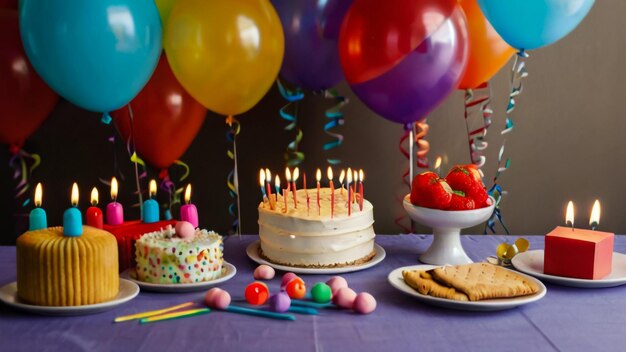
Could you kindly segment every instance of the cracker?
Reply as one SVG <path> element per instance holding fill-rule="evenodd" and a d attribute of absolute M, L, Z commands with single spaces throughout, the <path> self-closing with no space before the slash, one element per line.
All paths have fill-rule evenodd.
<path fill-rule="evenodd" d="M 471 264 L 441 267 L 433 269 L 428 272 L 439 284 L 453 288 L 467 295 L 470 301 L 475 301 L 494 298 L 507 298 L 528 295 L 538 292 L 539 288 L 537 284 L 514 272 L 492 264 L 484 263 L 475 263 Z"/>
<path fill-rule="evenodd" d="M 411 271 L 403 271 L 403 276 L 404 280 L 408 285 L 422 294 L 440 298 L 450 299 L 460 301 L 468 301 L 468 297 L 463 293 L 458 291 L 453 288 L 444 286 L 435 281 L 429 273 L 424 271 L 413 270 Z"/>

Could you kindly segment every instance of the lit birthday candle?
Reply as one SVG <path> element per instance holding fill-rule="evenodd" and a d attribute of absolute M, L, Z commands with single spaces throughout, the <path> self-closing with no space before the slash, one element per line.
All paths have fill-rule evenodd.
<path fill-rule="evenodd" d="M 334 216 L 334 205 L 335 201 L 334 192 L 333 173 L 331 166 L 329 166 L 327 170 L 327 176 L 329 180 L 329 186 L 331 190 L 331 218 L 335 217 Z"/>
<path fill-rule="evenodd" d="M 265 207 L 265 204 L 267 196 L 265 188 L 265 183 L 266 185 L 265 178 L 265 172 L 262 168 L 259 173 L 259 181 L 260 187 L 262 194 L 263 207 Z"/>
<path fill-rule="evenodd" d="M 192 224 L 196 229 L 199 225 L 199 221 L 198 212 L 196 206 L 190 202 L 191 194 L 191 186 L 192 185 L 188 184 L 185 191 L 184 199 L 186 204 L 181 206 L 180 211 L 180 217 L 181 221 L 186 221 Z"/>
<path fill-rule="evenodd" d="M 267 167 L 265 170 L 265 178 L 267 194 L 268 199 L 271 202 L 271 179 L 271 173 L 269 169 Z"/>
<path fill-rule="evenodd" d="M 285 202 L 286 202 L 291 188 L 291 184 L 292 178 L 291 172 L 289 168 L 286 168 L 285 170 L 286 184 L 286 188 L 284 192 L 283 193 L 283 197 L 285 198 Z"/>
<path fill-rule="evenodd" d="M 363 183 L 364 179 L 364 173 L 362 169 L 360 169 L 359 172 L 359 207 L 360 211 L 363 211 L 364 197 L 364 187 Z"/>
<path fill-rule="evenodd" d="M 98 189 L 94 187 L 91 193 L 91 204 L 92 206 L 87 209 L 86 215 L 86 219 L 87 225 L 97 228 L 102 229 L 103 227 L 103 215 L 101 210 L 97 207 L 99 199 Z"/>
<path fill-rule="evenodd" d="M 152 199 L 156 194 L 157 185 L 155 180 L 151 180 L 149 184 L 149 199 L 145 200 L 143 204 L 143 210 L 142 219 L 144 223 L 154 223 L 159 221 L 159 207 L 157 201 L 154 199 Z"/>
<path fill-rule="evenodd" d="M 45 210 L 41 207 L 42 203 L 42 184 L 38 183 L 35 188 L 34 201 L 35 208 L 30 211 L 29 218 L 29 231 L 38 230 L 47 228 L 47 216 Z"/>
<path fill-rule="evenodd" d="M 317 189 L 317 199 L 318 211 L 318 215 L 321 215 L 321 211 L 320 194 L 320 188 L 321 174 L 321 170 L 318 168 L 316 171 Z"/>
<path fill-rule="evenodd" d="M 294 208 L 297 208 L 297 195 L 296 190 L 297 192 L 296 181 L 298 180 L 299 176 L 299 169 L 297 166 L 294 170 L 292 177 L 292 190 L 293 194 Z"/>
<path fill-rule="evenodd" d="M 340 173 L 339 177 L 340 187 L 341 185 L 340 193 L 343 194 L 344 188 L 344 184 L 343 184 L 345 177 L 346 172 L 345 171 L 343 168 Z"/>
<path fill-rule="evenodd" d="M 353 185 L 354 189 L 352 191 L 352 203 L 356 203 L 357 201 L 357 189 L 358 173 L 356 169 L 354 170 L 353 171 L 353 180 L 354 184 Z"/>
<path fill-rule="evenodd" d="M 311 215 L 310 214 L 310 198 L 308 193 L 307 182 L 306 173 L 303 172 L 303 187 L 305 191 L 306 200 L 307 206 L 307 216 Z"/>
<path fill-rule="evenodd" d="M 278 175 L 276 175 L 274 185 L 275 183 L 275 189 L 276 193 L 275 198 L 276 204 L 278 201 L 278 196 L 280 192 L 280 179 Z M 277 205 L 278 207 L 278 204 Z"/>
<path fill-rule="evenodd" d="M 107 225 L 119 225 L 123 223 L 124 219 L 123 206 L 116 201 L 118 193 L 118 182 L 114 176 L 111 181 L 111 186 L 110 193 L 112 202 L 108 203 L 106 209 L 106 221 Z"/>
<path fill-rule="evenodd" d="M 348 169 L 347 176 L 347 182 L 348 202 L 347 201 L 348 208 L 348 216 L 352 215 L 351 214 L 351 210 L 352 204 L 351 205 L 352 187 L 351 185 L 352 181 L 352 174 L 353 176 L 351 169 Z"/>
<path fill-rule="evenodd" d="M 82 235 L 82 216 L 80 210 L 76 207 L 78 206 L 79 196 L 78 187 L 76 183 L 73 183 L 71 194 L 71 202 L 72 206 L 65 210 L 63 217 L 63 232 L 65 236 L 76 237 Z"/>
<path fill-rule="evenodd" d="M 591 212 L 589 224 L 592 230 L 596 230 L 597 226 L 599 225 L 600 217 L 600 213 L 601 209 L 599 200 L 595 200 L 595 201 L 592 208 L 592 212 Z"/>

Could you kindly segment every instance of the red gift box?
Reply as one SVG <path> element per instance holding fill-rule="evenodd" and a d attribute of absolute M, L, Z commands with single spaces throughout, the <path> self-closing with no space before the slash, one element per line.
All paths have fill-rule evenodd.
<path fill-rule="evenodd" d="M 587 279 L 600 279 L 610 274 L 612 269 L 612 258 L 614 243 L 614 234 L 605 232 L 580 229 L 574 229 L 566 227 L 558 227 L 545 236 L 544 269 L 544 273 L 551 275 Z"/>

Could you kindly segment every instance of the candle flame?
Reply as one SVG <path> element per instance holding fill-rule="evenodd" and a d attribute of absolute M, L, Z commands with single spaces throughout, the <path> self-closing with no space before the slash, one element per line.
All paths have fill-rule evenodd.
<path fill-rule="evenodd" d="M 316 178 L 317 182 L 320 182 L 321 180 L 321 170 L 318 168 L 316 171 Z"/>
<path fill-rule="evenodd" d="M 91 192 L 91 202 L 92 206 L 96 206 L 98 204 L 99 200 L 99 196 L 98 189 L 95 187 L 94 186 Z"/>
<path fill-rule="evenodd" d="M 597 226 L 599 224 L 601 212 L 601 208 L 599 200 L 595 200 L 594 204 L 593 205 L 590 218 L 589 225 L 593 227 Z"/>
<path fill-rule="evenodd" d="M 265 170 L 265 179 L 267 182 L 271 182 L 271 173 L 269 169 L 267 167 Z"/>
<path fill-rule="evenodd" d="M 275 187 L 278 189 L 280 189 L 280 179 L 278 175 L 276 175 L 275 178 Z"/>
<path fill-rule="evenodd" d="M 358 174 L 357 170 L 353 170 L 353 178 L 354 182 L 357 182 L 358 180 Z"/>
<path fill-rule="evenodd" d="M 118 193 L 118 182 L 116 178 L 114 176 L 111 181 L 111 191 L 110 189 L 111 198 L 115 201 L 117 197 Z"/>
<path fill-rule="evenodd" d="M 434 168 L 437 169 L 441 166 L 442 160 L 443 159 L 439 156 L 438 156 L 435 161 Z"/>
<path fill-rule="evenodd" d="M 572 201 L 569 201 L 567 205 L 566 212 L 566 224 L 570 224 L 570 226 L 574 227 L 574 206 Z"/>
<path fill-rule="evenodd" d="M 35 190 L 34 199 L 34 204 L 36 207 L 40 207 L 42 203 L 42 184 L 40 183 L 39 182 L 36 186 Z"/>
<path fill-rule="evenodd" d="M 286 181 L 289 182 L 291 181 L 291 172 L 289 168 L 287 168 L 286 167 L 285 172 Z"/>
<path fill-rule="evenodd" d="M 362 169 L 360 169 L 359 172 L 359 181 L 362 182 L 364 181 L 364 173 Z"/>
<path fill-rule="evenodd" d="M 331 166 L 329 166 L 327 170 L 327 176 L 330 182 L 331 181 L 333 180 L 333 171 Z"/>
<path fill-rule="evenodd" d="M 156 194 L 157 188 L 156 181 L 153 179 L 152 179 L 149 184 L 149 194 L 150 198 L 154 197 Z"/>
<path fill-rule="evenodd" d="M 350 168 L 349 167 L 347 174 L 347 181 L 348 185 L 352 183 L 353 179 L 353 174 Z"/>
<path fill-rule="evenodd" d="M 259 183 L 261 187 L 264 187 L 265 185 L 265 180 L 266 180 L 265 176 L 265 172 L 262 168 L 259 173 Z"/>
<path fill-rule="evenodd" d="M 293 176 L 292 178 L 293 182 L 296 182 L 298 180 L 299 176 L 299 169 L 300 168 L 296 167 L 293 172 Z"/>
<path fill-rule="evenodd" d="M 339 176 L 339 183 L 342 184 L 343 184 L 343 182 L 345 178 L 345 174 L 346 174 L 345 170 L 341 170 L 341 172 Z"/>
<path fill-rule="evenodd" d="M 72 186 L 71 195 L 71 202 L 72 206 L 77 206 L 79 201 L 79 195 L 78 186 L 76 182 L 74 182 Z"/>
<path fill-rule="evenodd" d="M 191 203 L 190 202 L 191 194 L 191 184 L 188 184 L 186 187 L 185 192 L 184 199 L 187 204 Z"/>

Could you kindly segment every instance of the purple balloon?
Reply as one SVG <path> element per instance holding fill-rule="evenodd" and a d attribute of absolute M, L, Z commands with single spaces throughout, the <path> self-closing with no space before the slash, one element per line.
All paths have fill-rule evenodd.
<path fill-rule="evenodd" d="M 313 90 L 322 90 L 330 88 L 340 82 L 343 78 L 343 74 L 339 59 L 338 48 L 338 39 L 342 21 L 353 0 L 271 0 L 281 20 L 285 34 L 285 52 L 280 74 L 287 81 L 302 88 Z"/>
<path fill-rule="evenodd" d="M 406 125 L 422 120 L 448 96 L 457 86 L 464 72 L 468 54 L 467 33 L 464 15 L 458 8 L 440 27 L 421 43 L 418 47 L 399 62 L 395 67 L 375 78 L 365 82 L 350 85 L 354 92 L 369 108 L 388 120 Z"/>

